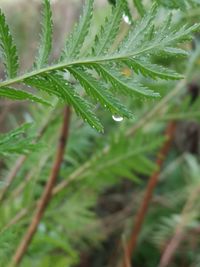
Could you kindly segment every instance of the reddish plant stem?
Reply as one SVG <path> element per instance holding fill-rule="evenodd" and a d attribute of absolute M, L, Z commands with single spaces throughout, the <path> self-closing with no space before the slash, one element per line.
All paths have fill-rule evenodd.
<path fill-rule="evenodd" d="M 131 233 L 130 238 L 127 243 L 127 255 L 129 258 L 131 263 L 131 257 L 133 254 L 135 250 L 138 240 L 141 229 L 150 204 L 152 198 L 153 192 L 158 182 L 159 177 L 161 169 L 171 147 L 176 127 L 176 126 L 175 122 L 170 122 L 167 127 L 165 132 L 166 140 L 158 154 L 156 162 L 157 168 L 157 169 L 152 175 L 149 180 L 145 193 L 143 200 L 139 209 L 135 217 L 135 220 L 133 228 Z M 126 262 L 125 264 L 124 260 L 122 266 L 126 267 Z"/>
<path fill-rule="evenodd" d="M 131 263 L 127 248 L 125 241 L 126 240 L 122 240 L 122 244 L 123 254 L 124 267 L 131 267 Z"/>
<path fill-rule="evenodd" d="M 28 248 L 29 245 L 33 237 L 37 230 L 38 225 L 51 199 L 52 195 L 53 188 L 60 169 L 64 154 L 66 144 L 68 137 L 69 128 L 70 122 L 70 108 L 66 107 L 64 111 L 64 118 L 58 145 L 57 149 L 57 153 L 53 167 L 50 175 L 42 195 L 38 203 L 35 214 L 33 217 L 31 222 L 28 228 L 26 233 L 17 249 L 15 254 L 13 258 L 12 266 L 14 266 L 18 265 L 21 261 Z"/>
<path fill-rule="evenodd" d="M 172 261 L 175 254 L 179 246 L 184 238 L 184 229 L 180 228 L 181 229 L 177 228 L 174 235 L 167 245 L 165 250 L 164 251 L 159 264 L 158 267 L 165 267 L 169 266 L 170 262 Z"/>

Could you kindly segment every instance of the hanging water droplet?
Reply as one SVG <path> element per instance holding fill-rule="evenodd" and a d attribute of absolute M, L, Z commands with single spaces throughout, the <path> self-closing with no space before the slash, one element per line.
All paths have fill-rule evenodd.
<path fill-rule="evenodd" d="M 119 115 L 113 115 L 112 118 L 114 121 L 119 122 L 123 121 L 124 118 Z"/>
<path fill-rule="evenodd" d="M 125 14 L 123 14 L 123 18 L 124 22 L 130 25 L 131 23 L 131 21 L 129 17 Z"/>

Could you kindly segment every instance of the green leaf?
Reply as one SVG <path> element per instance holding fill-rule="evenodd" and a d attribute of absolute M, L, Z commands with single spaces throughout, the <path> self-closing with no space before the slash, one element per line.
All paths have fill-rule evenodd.
<path fill-rule="evenodd" d="M 75 27 L 73 31 L 70 35 L 67 41 L 64 51 L 63 51 L 61 56 L 61 60 L 64 61 L 71 59 L 75 59 L 79 56 L 81 48 L 88 33 L 91 21 L 93 10 L 93 1 L 95 0 L 87 0 L 83 10 L 83 13 L 81 17 L 80 18 L 79 22 Z"/>
<path fill-rule="evenodd" d="M 9 262 L 9 260 L 12 256 L 14 246 L 15 248 L 17 238 L 16 229 L 16 225 L 11 228 L 12 229 L 6 229 L 8 230 L 1 231 L 0 236 L 0 244 L 1 248 L 0 252 L 1 264 L 0 266 L 2 267 L 4 266 L 8 266 Z M 2 210 L 2 208 L 0 209 Z M 2 211 L 1 212 L 2 215 Z M 3 220 L 2 221 L 3 223 Z"/>
<path fill-rule="evenodd" d="M 139 14 L 143 17 L 145 13 L 145 9 L 143 4 L 142 1 L 143 0 L 133 0 L 135 6 Z"/>
<path fill-rule="evenodd" d="M 163 142 L 163 138 L 159 137 L 155 139 L 155 136 L 151 134 L 146 134 L 139 132 L 134 135 L 134 138 L 130 139 L 123 135 L 118 135 L 117 140 L 111 136 L 110 144 L 109 149 L 105 154 L 105 152 L 94 155 L 91 161 L 92 166 L 90 167 L 89 174 L 87 172 L 87 176 L 91 177 L 93 181 L 96 177 L 94 186 L 97 186 L 97 190 L 102 187 L 102 182 L 104 187 L 107 182 L 116 183 L 120 177 L 127 178 L 133 180 L 137 182 L 141 180 L 138 176 L 138 172 L 140 174 L 150 175 L 155 168 L 155 163 L 151 162 L 146 155 L 150 155 L 154 152 L 160 147 Z M 106 177 L 106 181 L 99 179 L 102 177 Z M 87 177 L 84 181 L 84 183 L 87 183 Z"/>
<path fill-rule="evenodd" d="M 1 87 L 0 90 L 0 97 L 3 97 L 8 98 L 14 100 L 29 100 L 43 104 L 50 106 L 51 106 L 51 104 L 43 99 L 36 96 L 32 94 L 21 90 L 8 87 Z"/>
<path fill-rule="evenodd" d="M 64 101 L 66 101 L 68 104 L 72 105 L 77 114 L 81 116 L 84 120 L 92 126 L 92 127 L 101 132 L 103 131 L 103 127 L 100 122 L 99 120 L 92 111 L 92 105 L 87 102 L 77 94 L 73 88 L 61 75 L 57 74 L 51 74 L 47 75 L 47 77 L 51 83 L 53 83 L 59 90 L 60 91 Z"/>
<path fill-rule="evenodd" d="M 115 99 L 109 91 L 101 82 L 102 81 L 97 81 L 92 75 L 85 71 L 79 68 L 67 68 L 80 83 L 83 87 L 88 95 L 89 95 L 99 102 L 103 107 L 107 109 L 113 114 L 115 114 L 123 116 L 128 118 L 132 117 L 131 113 L 121 104 L 119 103 L 117 99 Z"/>
<path fill-rule="evenodd" d="M 63 84 L 63 76 L 56 73 L 68 70 L 79 82 L 85 90 L 87 94 L 97 101 L 113 114 L 125 117 L 131 117 L 130 113 L 114 96 L 113 92 L 108 86 L 112 85 L 117 93 L 119 92 L 127 95 L 141 97 L 159 97 L 158 93 L 153 91 L 139 83 L 135 77 L 124 77 L 119 69 L 125 64 L 131 66 L 136 72 L 140 72 L 144 76 L 149 76 L 153 78 L 172 79 L 180 79 L 182 76 L 172 71 L 156 65 L 149 62 L 151 55 L 159 54 L 182 55 L 187 53 L 181 49 L 176 47 L 178 43 L 190 39 L 192 33 L 200 28 L 199 24 L 188 26 L 172 25 L 171 15 L 167 16 L 163 23 L 156 23 L 157 5 L 153 4 L 150 12 L 146 12 L 144 16 L 135 25 L 131 25 L 129 32 L 122 42 L 114 52 L 110 49 L 119 30 L 120 21 L 125 11 L 124 0 L 117 1 L 116 7 L 113 9 L 112 16 L 107 19 L 96 40 L 96 44 L 93 50 L 93 56 L 81 58 L 80 55 L 81 46 L 87 36 L 91 19 L 93 6 L 93 0 L 87 0 L 83 14 L 78 25 L 70 36 L 64 53 L 63 61 L 49 66 L 30 71 L 16 78 L 0 82 L 0 88 L 8 87 L 9 85 L 22 82 L 38 89 L 57 96 L 64 101 L 71 101 L 76 110 L 78 110 L 76 98 L 80 103 L 82 99 L 78 96 L 73 98 L 71 94 L 69 95 L 73 89 L 69 82 L 65 81 L 66 85 Z M 50 75 L 58 75 L 56 79 L 61 79 L 62 86 L 58 86 L 58 81 L 54 81 L 50 79 Z M 91 74 L 91 67 L 101 76 L 101 80 Z M 46 20 L 51 20 L 48 5 L 46 7 Z M 84 118 L 87 119 L 84 113 L 84 104 L 82 103 L 83 110 L 77 112 Z M 90 67 L 90 71 L 85 69 Z M 50 31 L 44 28 L 46 32 Z M 64 92 L 63 88 L 67 89 Z M 95 124 L 90 122 L 91 125 Z"/>
<path fill-rule="evenodd" d="M 136 73 L 140 73 L 145 76 L 148 76 L 154 79 L 159 78 L 168 80 L 168 79 L 172 80 L 176 80 L 184 78 L 184 76 L 175 72 L 170 69 L 165 68 L 161 66 L 154 64 L 142 59 L 131 59 L 124 61 L 127 65 L 133 69 Z"/>
<path fill-rule="evenodd" d="M 179 9 L 184 10 L 186 10 L 186 2 L 190 2 L 189 1 L 181 0 L 169 0 L 171 1 L 165 0 L 157 0 L 157 2 L 168 8 L 175 9 L 181 8 Z"/>
<path fill-rule="evenodd" d="M 150 12 L 144 16 L 140 22 L 138 22 L 135 28 L 129 32 L 128 37 L 122 43 L 119 51 L 115 55 L 120 53 L 122 58 L 123 56 L 129 58 L 141 55 L 156 54 L 166 50 L 166 48 L 172 47 L 184 41 L 191 39 L 191 34 L 196 31 L 200 28 L 200 24 L 195 24 L 191 26 L 185 25 L 181 27 L 177 27 L 174 29 L 170 28 L 170 15 L 168 18 L 168 23 L 164 22 L 160 27 L 153 26 L 153 21 L 155 17 L 157 9 L 155 5 L 154 5 Z M 177 50 L 177 52 L 179 55 L 181 50 Z M 152 32 L 152 27 L 154 28 L 153 33 Z"/>
<path fill-rule="evenodd" d="M 0 155 L 8 155 L 12 153 L 22 154 L 26 154 L 34 150 L 38 147 L 38 145 L 33 143 L 34 138 L 32 134 L 30 133 L 29 132 L 31 125 L 30 123 L 27 123 L 18 128 L 11 131 L 9 133 L 3 134 L 0 135 Z"/>
<path fill-rule="evenodd" d="M 92 111 L 93 108 L 92 105 L 78 95 L 72 86 L 59 74 L 54 73 L 50 73 L 50 74 L 41 75 L 36 77 L 29 78 L 24 81 L 26 84 L 51 95 L 55 95 L 56 96 L 63 101 L 64 101 L 69 104 L 72 105 L 77 114 L 79 115 L 86 121 L 94 128 L 101 132 L 102 130 L 103 132 L 103 127 L 100 122 L 99 120 Z"/>
<path fill-rule="evenodd" d="M 98 73 L 106 80 L 112 84 L 114 88 L 120 92 L 123 92 L 124 94 L 136 97 L 160 97 L 159 93 L 153 91 L 145 87 L 139 83 L 129 78 L 124 77 L 121 73 L 113 69 L 101 64 L 95 64 L 93 66 Z"/>
<path fill-rule="evenodd" d="M 168 47 L 164 47 L 166 48 L 162 49 L 162 53 L 165 55 L 172 56 L 177 56 L 175 57 L 179 56 L 184 57 L 189 55 L 189 52 L 186 51 L 180 48 Z"/>
<path fill-rule="evenodd" d="M 152 29 L 153 21 L 156 15 L 157 11 L 157 6 L 158 5 L 154 4 L 149 12 L 140 20 L 136 23 L 135 27 L 131 28 L 129 32 L 126 39 L 123 41 L 120 47 L 120 52 L 125 53 L 129 51 L 134 51 L 134 47 L 136 47 L 139 45 L 141 46 L 142 41 L 143 42 L 147 43 L 149 42 L 148 38 L 149 34 L 148 33 L 152 31 Z"/>
<path fill-rule="evenodd" d="M 27 85 L 47 93 L 50 95 L 54 95 L 61 99 L 63 99 L 63 94 L 61 90 L 60 92 L 60 88 L 56 86 L 47 79 L 46 75 L 38 75 L 35 77 L 31 77 L 24 80 L 24 83 Z"/>
<path fill-rule="evenodd" d="M 52 17 L 52 13 L 51 9 L 50 2 L 49 0 L 43 0 L 43 22 L 42 29 L 41 42 L 38 55 L 36 61 L 36 63 L 34 64 L 38 69 L 44 66 L 48 63 L 48 59 L 52 48 L 52 37 L 53 31 L 52 27 L 53 27 Z"/>
<path fill-rule="evenodd" d="M 112 15 L 108 18 L 106 18 L 106 20 L 104 24 L 105 25 L 101 27 L 100 32 L 96 37 L 95 39 L 95 43 L 93 49 L 93 54 L 97 56 L 101 55 L 106 53 L 106 52 L 111 46 L 119 30 L 119 25 L 122 18 L 123 13 L 124 9 L 124 1 L 122 0 L 118 0 L 120 1 L 117 1 L 116 7 L 113 8 Z"/>
<path fill-rule="evenodd" d="M 1 10 L 0 11 L 0 45 L 2 53 L 2 55 L 4 60 L 4 64 L 6 68 L 7 77 L 9 78 L 13 78 L 17 75 L 18 67 L 18 58 L 16 46 L 14 45 L 12 37 L 10 33 L 8 25 L 6 23 L 5 17 Z"/>
<path fill-rule="evenodd" d="M 191 26 L 187 25 L 185 25 L 177 29 L 175 29 L 172 31 L 171 32 L 169 28 L 168 30 L 168 34 L 167 36 L 165 35 L 162 41 L 166 46 L 166 43 L 170 43 L 172 44 L 177 43 L 175 44 L 185 41 L 190 40 L 192 38 L 191 34 L 196 31 L 200 29 L 200 25 L 197 23 L 196 23 Z"/>

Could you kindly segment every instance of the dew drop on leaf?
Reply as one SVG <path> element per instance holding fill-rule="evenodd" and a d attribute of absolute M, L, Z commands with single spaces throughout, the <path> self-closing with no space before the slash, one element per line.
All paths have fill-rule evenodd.
<path fill-rule="evenodd" d="M 129 18 L 126 14 L 123 14 L 123 18 L 124 22 L 130 25 L 131 24 L 131 20 Z"/>
<path fill-rule="evenodd" d="M 119 115 L 113 115 L 112 118 L 114 121 L 119 122 L 123 121 L 124 118 Z"/>

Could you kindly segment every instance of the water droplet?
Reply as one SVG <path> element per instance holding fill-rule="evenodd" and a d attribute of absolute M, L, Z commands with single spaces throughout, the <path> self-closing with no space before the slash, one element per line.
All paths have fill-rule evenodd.
<path fill-rule="evenodd" d="M 124 22 L 130 25 L 131 24 L 131 20 L 129 18 L 126 14 L 123 14 L 123 18 Z"/>
<path fill-rule="evenodd" d="M 119 115 L 113 115 L 112 118 L 114 121 L 119 122 L 123 121 L 124 118 Z"/>

